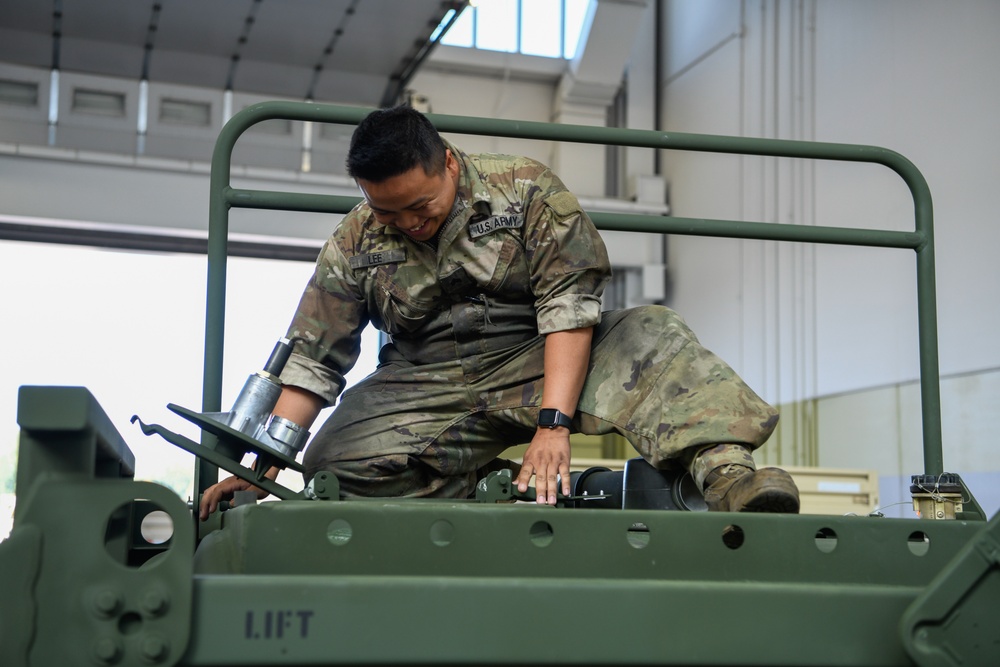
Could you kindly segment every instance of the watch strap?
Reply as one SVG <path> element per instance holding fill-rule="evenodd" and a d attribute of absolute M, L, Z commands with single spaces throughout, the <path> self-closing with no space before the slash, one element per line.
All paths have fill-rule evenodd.
<path fill-rule="evenodd" d="M 537 421 L 537 425 L 544 428 L 548 428 L 552 429 L 558 427 L 570 428 L 572 423 L 571 418 L 557 409 L 549 408 L 540 408 Z"/>

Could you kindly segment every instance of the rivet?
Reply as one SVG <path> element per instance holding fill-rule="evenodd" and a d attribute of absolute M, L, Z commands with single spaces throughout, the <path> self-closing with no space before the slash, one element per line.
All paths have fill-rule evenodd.
<path fill-rule="evenodd" d="M 168 597 L 160 591 L 155 589 L 150 589 L 145 592 L 141 599 L 141 603 L 143 610 L 152 615 L 158 615 L 164 612 L 168 603 Z"/>
<path fill-rule="evenodd" d="M 97 592 L 93 599 L 93 606 L 95 611 L 102 616 L 109 617 L 115 614 L 119 609 L 121 602 L 120 596 L 114 591 L 110 589 L 104 589 Z"/>
<path fill-rule="evenodd" d="M 118 661 L 121 656 L 121 647 L 117 641 L 110 637 L 106 637 L 97 640 L 93 646 L 93 656 L 100 664 L 111 664 Z"/>
<path fill-rule="evenodd" d="M 158 636 L 148 636 L 142 640 L 141 649 L 142 656 L 147 660 L 154 662 L 160 662 L 167 654 L 165 642 Z"/>

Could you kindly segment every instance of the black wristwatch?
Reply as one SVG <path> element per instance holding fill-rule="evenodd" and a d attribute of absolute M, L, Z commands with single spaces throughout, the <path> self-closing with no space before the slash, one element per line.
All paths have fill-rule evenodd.
<path fill-rule="evenodd" d="M 539 412 L 537 423 L 538 427 L 553 429 L 557 427 L 563 427 L 570 428 L 571 424 L 571 418 L 558 410 L 550 408 L 542 408 Z"/>

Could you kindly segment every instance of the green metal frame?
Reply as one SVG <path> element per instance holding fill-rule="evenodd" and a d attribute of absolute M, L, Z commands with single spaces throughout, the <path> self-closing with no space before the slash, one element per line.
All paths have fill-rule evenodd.
<path fill-rule="evenodd" d="M 873 146 L 718 136 L 514 121 L 432 114 L 428 117 L 441 132 L 718 153 L 829 160 L 881 164 L 899 174 L 913 195 L 915 222 L 913 232 L 642 215 L 595 213 L 590 214 L 599 229 L 610 230 L 913 249 L 916 253 L 921 404 L 925 475 L 938 475 L 945 471 L 943 466 L 932 200 L 926 180 L 911 162 L 896 152 Z M 240 189 L 231 186 L 231 155 L 237 139 L 249 128 L 269 118 L 356 125 L 371 109 L 291 102 L 269 102 L 250 106 L 232 117 L 220 133 L 212 159 L 208 256 L 209 260 L 202 411 L 221 411 L 228 221 L 230 207 L 337 213 L 347 213 L 359 199 L 341 196 Z M 199 491 L 214 481 L 217 472 L 213 465 L 200 462 L 195 481 Z"/>

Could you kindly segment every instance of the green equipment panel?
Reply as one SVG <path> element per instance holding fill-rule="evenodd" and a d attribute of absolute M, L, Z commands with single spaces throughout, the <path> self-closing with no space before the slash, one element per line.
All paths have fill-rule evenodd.
<path fill-rule="evenodd" d="M 0 545 L 0 576 L 3 586 L 0 658 L 4 666 L 79 665 L 563 664 L 788 665 L 994 665 L 1000 660 L 1000 521 L 924 521 L 848 516 L 767 515 L 637 510 L 564 509 L 524 504 L 397 500 L 318 501 L 290 500 L 238 507 L 222 514 L 221 526 L 194 548 L 194 528 L 189 507 L 165 487 L 131 480 L 130 455 L 89 392 L 81 388 L 24 387 L 21 391 L 22 460 L 36 475 L 21 491 L 14 533 Z M 165 512 L 173 529 L 169 542 L 155 547 L 137 529 L 150 512 Z"/>

